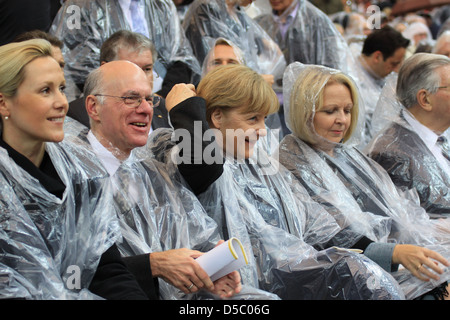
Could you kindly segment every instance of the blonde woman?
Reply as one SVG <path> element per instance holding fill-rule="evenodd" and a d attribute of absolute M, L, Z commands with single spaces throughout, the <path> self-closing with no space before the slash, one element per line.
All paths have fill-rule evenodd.
<path fill-rule="evenodd" d="M 361 235 L 358 243 L 352 244 L 341 238 L 342 243 L 358 247 L 369 257 L 381 265 L 387 271 L 397 270 L 399 263 L 417 278 L 412 285 L 404 282 L 402 287 L 407 298 L 414 298 L 434 288 L 437 283 L 445 283 L 449 275 L 444 272 L 449 254 L 447 247 L 448 237 L 434 222 L 429 220 L 426 213 L 407 196 L 399 193 L 385 171 L 351 144 L 351 137 L 361 131 L 362 126 L 358 122 L 358 93 L 352 80 L 340 71 L 321 66 L 294 63 L 289 66 L 284 76 L 285 96 L 289 101 L 288 107 L 289 113 L 288 124 L 292 131 L 291 135 L 286 136 L 280 144 L 278 154 L 281 163 L 290 170 L 305 187 L 313 198 L 324 206 L 335 218 L 344 231 L 353 236 L 356 233 Z M 430 249 L 420 247 L 415 245 L 430 245 Z"/>
<path fill-rule="evenodd" d="M 123 299 L 146 299 L 144 294 L 125 266 L 114 243 L 119 236 L 119 230 L 109 203 L 111 199 L 108 195 L 109 185 L 105 172 L 96 168 L 90 160 L 93 155 L 80 153 L 76 148 L 62 142 L 64 136 L 63 125 L 68 106 L 64 91 L 65 83 L 64 74 L 56 60 L 52 56 L 52 47 L 46 40 L 38 39 L 3 45 L 0 49 L 0 111 L 2 123 L 0 145 L 0 173 L 2 180 L 0 196 L 0 238 L 2 257 L 0 264 L 0 273 L 5 280 L 0 283 L 0 298 L 49 299 L 96 299 L 100 298 Z"/>
<path fill-rule="evenodd" d="M 228 65 L 215 68 L 202 79 L 196 91 L 197 98 L 205 101 L 205 121 L 214 135 L 221 154 L 215 161 L 223 161 L 223 172 L 206 190 L 197 195 L 206 211 L 217 223 L 223 239 L 236 237 L 240 239 L 247 253 L 248 264 L 240 270 L 243 283 L 277 294 L 281 299 L 399 299 L 403 297 L 397 284 L 387 273 L 370 261 L 355 253 L 334 248 L 318 252 L 313 246 L 325 242 L 340 229 L 330 215 L 312 200 L 300 184 L 294 180 L 286 170 L 277 166 L 277 162 L 267 154 L 264 119 L 269 114 L 277 111 L 278 103 L 276 95 L 268 84 L 258 73 L 243 65 Z M 372 271 L 377 279 L 377 284 L 372 289 L 366 286 L 367 277 L 372 277 Z M 354 268 L 359 270 L 357 280 L 349 271 Z M 168 94 L 167 100 L 170 107 L 171 98 Z M 311 212 L 318 213 L 313 218 Z"/>

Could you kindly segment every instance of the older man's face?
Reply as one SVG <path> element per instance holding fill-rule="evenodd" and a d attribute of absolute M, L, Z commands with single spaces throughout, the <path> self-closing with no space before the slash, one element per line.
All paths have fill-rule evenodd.
<path fill-rule="evenodd" d="M 103 78 L 105 86 L 102 94 L 107 96 L 103 97 L 104 101 L 103 105 L 99 105 L 99 123 L 96 127 L 96 135 L 103 144 L 114 153 L 114 149 L 121 153 L 129 154 L 132 149 L 145 145 L 147 141 L 153 114 L 153 106 L 144 99 L 152 96 L 152 88 L 143 71 L 136 65 L 123 61 L 112 62 L 106 63 L 103 67 L 107 67 L 103 74 Z M 136 107 L 131 107 L 124 102 L 124 100 L 117 97 L 133 97 L 142 99 L 141 103 Z M 108 145 L 104 144 L 106 140 Z"/>
<path fill-rule="evenodd" d="M 436 119 L 446 119 L 446 123 L 450 126 L 450 65 L 446 65 L 448 66 L 441 67 L 436 70 L 440 77 L 440 87 L 435 94 L 430 95 L 430 103 L 436 116 Z M 445 130 L 449 127 L 443 127 L 442 130 Z"/>
<path fill-rule="evenodd" d="M 134 63 L 142 69 L 146 75 L 148 80 L 151 84 L 153 89 L 153 68 L 154 64 L 151 50 L 145 50 L 137 51 L 129 50 L 125 48 L 120 48 L 117 53 L 117 60 L 126 60 Z"/>

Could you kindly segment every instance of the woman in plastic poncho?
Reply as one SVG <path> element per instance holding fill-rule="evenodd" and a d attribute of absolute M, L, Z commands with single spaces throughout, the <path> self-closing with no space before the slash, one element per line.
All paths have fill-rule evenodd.
<path fill-rule="evenodd" d="M 448 263 L 444 257 L 448 258 L 448 230 L 442 230 L 427 218 L 427 213 L 406 196 L 399 194 L 386 172 L 382 168 L 351 145 L 350 138 L 353 132 L 360 129 L 358 121 L 358 94 L 355 86 L 350 78 L 339 71 L 321 66 L 294 63 L 289 66 L 284 77 L 284 94 L 289 99 L 288 124 L 293 133 L 285 137 L 279 147 L 279 161 L 292 172 L 305 187 L 313 198 L 324 206 L 334 217 L 343 230 L 360 233 L 371 240 L 364 249 L 370 257 L 374 257 L 382 265 L 387 262 L 390 267 L 400 264 L 409 270 L 416 278 L 410 276 L 408 281 L 405 269 L 394 274 L 401 284 L 407 298 L 414 298 L 434 288 L 448 279 L 448 271 L 442 275 Z M 392 218 L 392 224 L 389 234 L 380 233 L 380 217 Z M 412 245 L 403 245 L 400 243 L 410 243 L 434 248 L 437 252 L 430 249 Z M 369 252 L 376 241 L 379 248 L 374 252 Z"/>
<path fill-rule="evenodd" d="M 264 76 L 267 81 L 271 81 L 273 85 L 274 80 L 281 79 L 286 63 L 283 53 L 278 46 L 264 30 L 261 26 L 248 15 L 243 8 L 253 2 L 249 0 L 196 0 L 190 6 L 186 14 L 183 26 L 187 37 L 192 47 L 194 54 L 200 63 L 203 64 L 210 51 L 214 46 L 217 39 L 222 38 L 226 39 L 240 50 L 243 60 L 247 65 Z"/>
<path fill-rule="evenodd" d="M 106 174 L 91 163 L 92 155 L 87 153 L 81 154 L 78 149 L 61 142 L 64 136 L 63 125 L 68 106 L 64 91 L 65 81 L 62 69 L 53 57 L 50 43 L 44 40 L 31 40 L 0 46 L 0 101 L 1 127 L 0 152 L 0 253 L 0 298 L 33 299 L 95 299 L 99 298 L 122 299 L 147 299 L 123 263 L 115 243 L 119 236 L 119 226 L 114 217 L 114 212 L 110 206 L 109 186 Z"/>
<path fill-rule="evenodd" d="M 321 216 L 314 220 L 307 213 L 307 206 L 320 210 L 298 183 L 284 175 L 278 174 L 278 170 L 286 171 L 265 153 L 266 140 L 258 141 L 265 133 L 264 117 L 277 110 L 278 103 L 276 95 L 262 77 L 248 67 L 240 65 L 219 66 L 208 73 L 199 84 L 196 94 L 206 100 L 206 120 L 213 129 L 219 150 L 225 159 L 223 173 L 199 198 L 208 213 L 218 224 L 224 239 L 238 237 L 245 247 L 249 260 L 248 267 L 240 270 L 244 283 L 251 283 L 263 289 L 277 294 L 283 299 L 394 299 L 403 298 L 400 287 L 391 276 L 371 261 L 356 253 L 334 248 L 324 251 L 317 251 L 303 239 L 318 243 L 327 240 L 327 233 L 332 235 L 338 231 L 333 219 L 323 210 Z M 293 235 L 285 229 L 293 229 Z M 224 160 L 219 156 L 216 161 Z"/>

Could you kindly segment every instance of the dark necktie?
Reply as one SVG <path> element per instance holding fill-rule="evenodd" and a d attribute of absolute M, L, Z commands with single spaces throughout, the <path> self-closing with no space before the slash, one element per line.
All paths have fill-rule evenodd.
<path fill-rule="evenodd" d="M 450 146 L 446 137 L 442 136 L 439 136 L 437 140 L 438 145 L 441 147 L 443 156 L 449 161 L 450 161 Z"/>

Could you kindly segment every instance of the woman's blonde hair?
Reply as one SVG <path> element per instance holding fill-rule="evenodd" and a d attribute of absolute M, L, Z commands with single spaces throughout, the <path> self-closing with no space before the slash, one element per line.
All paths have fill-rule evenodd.
<path fill-rule="evenodd" d="M 0 47 L 0 92 L 7 97 L 14 97 L 18 88 L 23 81 L 25 76 L 24 71 L 25 66 L 36 58 L 48 56 L 52 57 L 52 46 L 48 41 L 41 39 L 34 39 L 25 41 L 9 43 Z"/>
<path fill-rule="evenodd" d="M 313 122 L 315 113 L 321 110 L 323 106 L 323 96 L 325 86 L 334 83 L 339 83 L 345 85 L 350 91 L 353 102 L 353 106 L 351 110 L 351 124 L 344 137 L 344 142 L 348 140 L 352 135 L 357 125 L 358 115 L 359 111 L 358 104 L 358 92 L 353 80 L 342 72 L 330 72 L 330 69 L 319 66 L 308 66 L 296 80 L 293 86 L 289 102 L 289 125 L 293 134 L 302 140 L 312 145 L 317 144 L 318 138 L 313 126 Z"/>
<path fill-rule="evenodd" d="M 259 74 L 248 67 L 243 65 L 225 65 L 216 68 L 209 72 L 200 82 L 197 88 L 197 94 L 206 100 L 206 119 L 210 123 L 212 113 L 219 108 L 225 111 L 229 109 L 243 107 L 243 113 L 257 112 L 267 115 L 277 112 L 279 108 L 279 101 L 274 91 L 266 81 Z"/>

